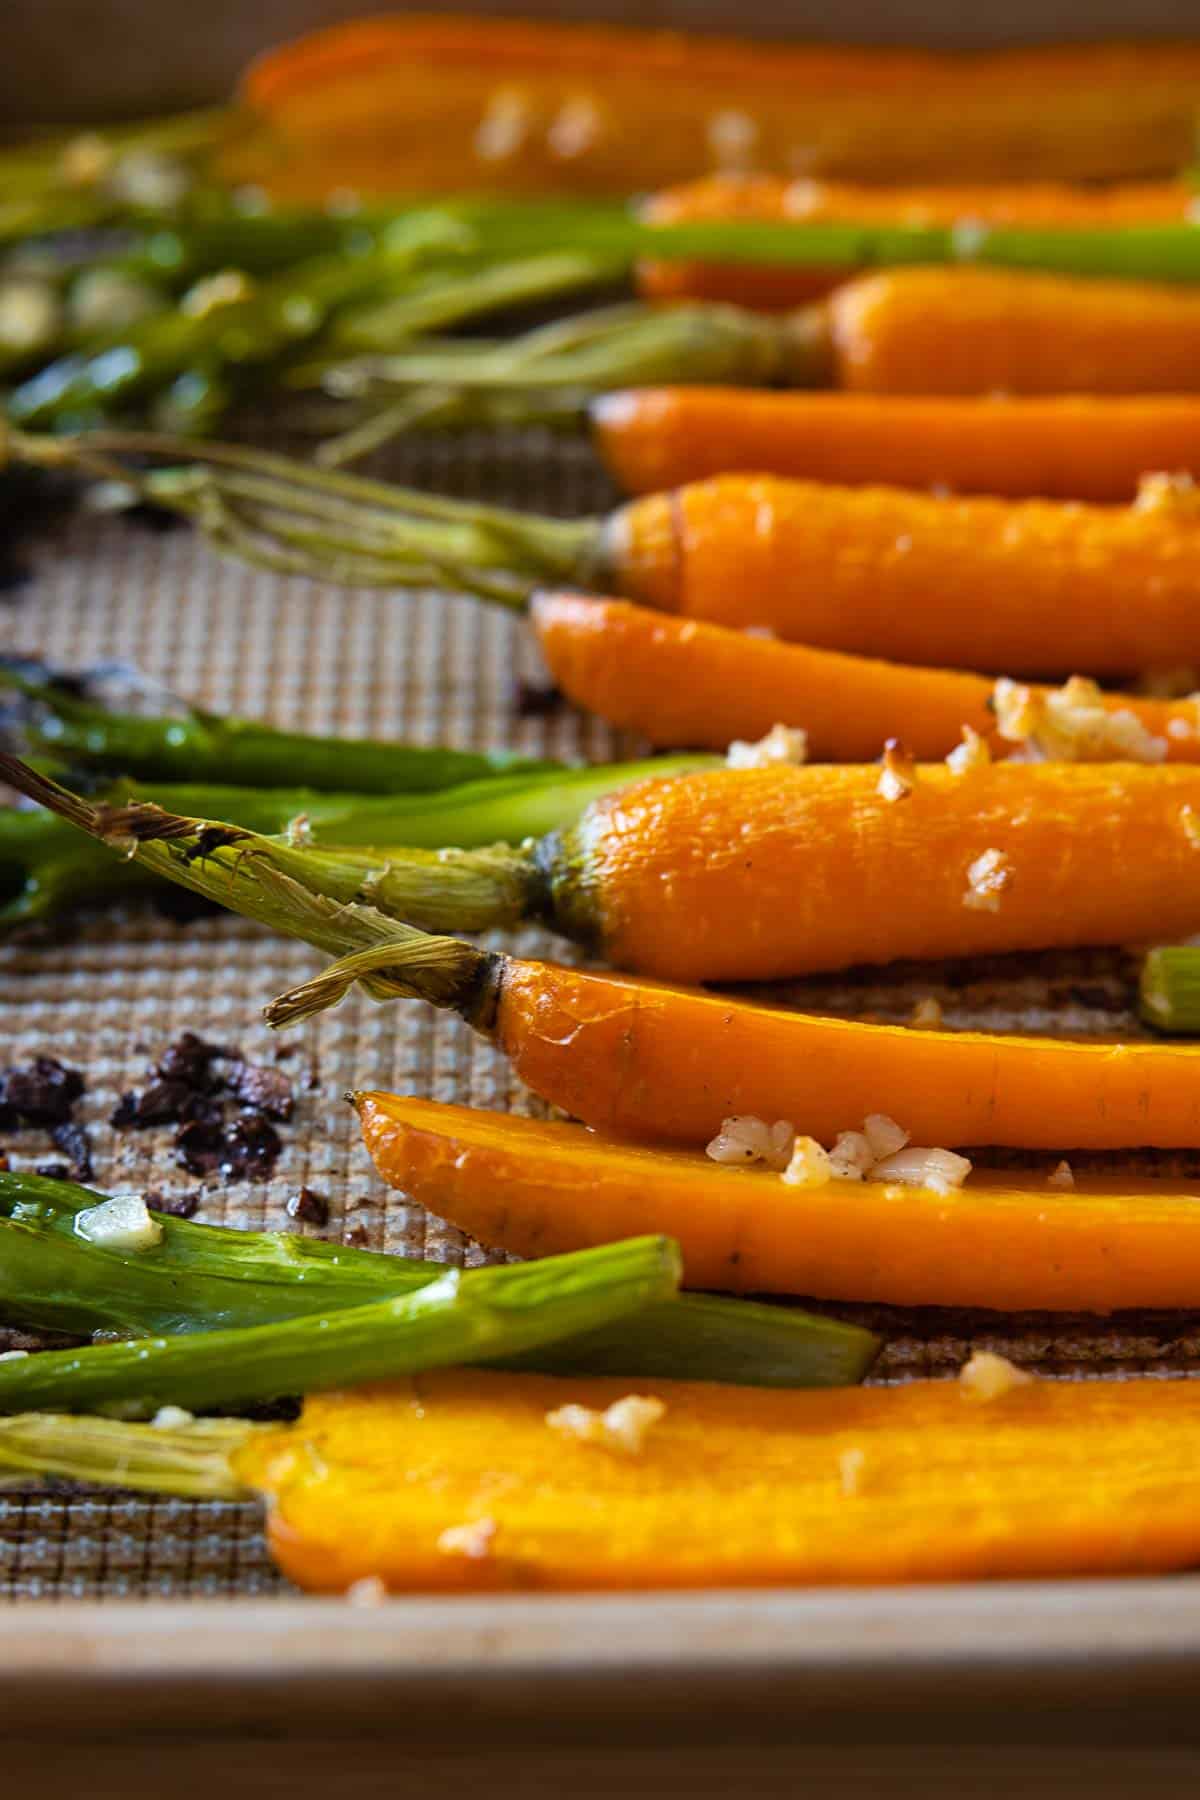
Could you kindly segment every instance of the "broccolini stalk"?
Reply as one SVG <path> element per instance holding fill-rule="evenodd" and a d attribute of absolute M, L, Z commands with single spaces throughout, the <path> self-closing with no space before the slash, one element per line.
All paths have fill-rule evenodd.
<path fill-rule="evenodd" d="M 456 1363 L 488 1362 L 520 1355 L 635 1315 L 677 1291 L 681 1267 L 678 1248 L 669 1237 L 643 1237 L 526 1264 L 449 1271 L 411 1293 L 303 1318 L 244 1328 L 106 1344 L 77 1351 L 52 1351 L 0 1363 L 0 1412 L 92 1411 L 116 1408 L 142 1414 L 170 1404 L 194 1411 L 232 1408 L 291 1394 L 324 1391 Z"/>
<path fill-rule="evenodd" d="M 69 1183 L 12 1173 L 0 1175 L 0 1314 L 20 1323 L 84 1333 L 102 1329 L 146 1335 L 243 1327 L 354 1305 L 423 1287 L 446 1273 L 446 1265 L 416 1261 L 288 1234 L 242 1232 L 154 1214 L 163 1236 L 151 1253 L 101 1248 L 75 1231 L 78 1213 L 101 1202 L 102 1196 Z M 532 1351 L 512 1363 L 548 1371 L 700 1379 L 763 1386 L 839 1386 L 859 1381 L 878 1353 L 879 1340 L 860 1328 L 787 1308 L 722 1297 L 680 1295 L 649 1306 L 641 1314 Z"/>
<path fill-rule="evenodd" d="M 1200 1036 L 1200 947 L 1190 946 L 1153 948 L 1143 959 L 1140 981 L 1140 1012 L 1145 1023 L 1163 1032 Z"/>
<path fill-rule="evenodd" d="M 0 741 L 79 766 L 152 781 L 215 782 L 227 787 L 333 790 L 341 795 L 404 794 L 441 790 L 494 775 L 561 768 L 561 764 L 508 751 L 478 752 L 291 732 L 257 721 L 225 716 L 191 705 L 181 716 L 152 717 L 121 713 L 78 694 L 80 677 L 72 676 L 67 684 L 54 672 L 32 661 L 0 659 L 0 694 L 6 689 L 24 702 L 0 712 Z"/>
<path fill-rule="evenodd" d="M 211 382 L 220 370 L 264 365 L 313 338 L 340 308 L 403 283 L 435 256 L 455 255 L 463 245 L 463 231 L 444 213 L 401 215 L 375 245 L 358 254 L 321 255 L 271 276 L 257 285 L 239 271 L 229 271 L 194 289 L 177 310 L 151 318 L 86 353 L 50 363 L 8 395 L 8 416 L 23 425 L 48 426 L 74 416 L 106 412 L 156 391 L 192 370 Z"/>

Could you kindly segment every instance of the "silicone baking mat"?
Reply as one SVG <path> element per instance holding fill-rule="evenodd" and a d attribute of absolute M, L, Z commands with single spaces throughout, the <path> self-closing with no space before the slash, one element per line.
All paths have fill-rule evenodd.
<path fill-rule="evenodd" d="M 271 1179 L 258 1183 L 197 1182 L 174 1164 L 169 1132 L 115 1133 L 107 1120 L 120 1093 L 144 1080 L 148 1059 L 187 1029 L 271 1062 L 280 1045 L 257 1021 L 262 1001 L 320 965 L 319 955 L 225 916 L 178 921 L 145 904 L 60 925 L 51 937 L 0 946 L 0 1040 L 6 1065 L 48 1051 L 85 1071 L 89 1089 L 78 1111 L 93 1133 L 97 1185 L 199 1194 L 199 1219 L 247 1227 L 289 1227 L 285 1202 L 306 1184 L 330 1202 L 329 1236 L 351 1231 L 375 1248 L 454 1259 L 481 1255 L 453 1230 L 386 1190 L 372 1172 L 342 1097 L 347 1088 L 381 1086 L 498 1108 L 535 1106 L 500 1058 L 459 1024 L 416 1005 L 378 1006 L 356 997 L 287 1041 L 299 1106 Z M 0 599 L 0 649 L 37 652 L 67 669 L 122 660 L 205 705 L 308 729 L 475 746 L 502 745 L 593 760 L 634 753 L 638 747 L 564 707 L 535 718 L 519 716 L 517 683 L 539 675 L 521 623 L 505 613 L 450 596 L 365 594 L 254 572 L 215 557 L 187 528 L 162 531 L 141 520 L 89 515 L 66 509 L 38 520 L 19 553 L 32 578 Z M 7 1487 L 0 1495 L 0 1596 L 13 1600 L 286 1594 L 267 1561 L 254 1508 Z M 940 998 L 950 1024 L 1065 1030 L 1132 1030 L 1128 960 L 1110 953 L 805 985 L 780 996 L 843 1012 L 904 1018 L 923 994 Z M 1094 1322 L 872 1312 L 890 1336 L 879 1377 L 948 1372 L 983 1341 L 1049 1372 L 1189 1367 L 1200 1358 L 1200 1316 Z M 602 508 L 615 498 L 584 444 L 525 434 L 425 441 L 392 458 L 387 472 L 404 481 L 567 515 Z M 48 1143 L 30 1133 L 3 1142 L 18 1167 L 47 1159 Z"/>

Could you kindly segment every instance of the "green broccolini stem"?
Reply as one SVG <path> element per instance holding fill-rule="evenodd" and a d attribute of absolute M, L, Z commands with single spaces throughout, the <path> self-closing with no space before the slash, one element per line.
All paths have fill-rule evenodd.
<path fill-rule="evenodd" d="M 1144 958 L 1140 980 L 1140 1014 L 1145 1023 L 1163 1032 L 1200 1036 L 1200 948 L 1191 946 L 1153 948 Z"/>
<path fill-rule="evenodd" d="M 0 1363 L 0 1412 L 87 1411 L 119 1408 L 146 1414 L 168 1404 L 194 1411 L 237 1407 L 290 1394 L 323 1391 L 452 1364 L 492 1361 L 519 1355 L 635 1314 L 677 1291 L 681 1266 L 677 1245 L 667 1237 L 643 1237 L 527 1264 L 449 1271 L 409 1294 L 267 1325 L 94 1346 L 80 1351 L 52 1351 Z"/>
<path fill-rule="evenodd" d="M 352 1305 L 425 1286 L 446 1272 L 446 1265 L 410 1260 L 289 1234 L 243 1232 L 157 1215 L 163 1236 L 152 1253 L 102 1249 L 76 1233 L 75 1218 L 103 1197 L 69 1183 L 14 1173 L 0 1176 L 0 1314 L 22 1324 L 87 1333 L 102 1329 L 147 1335 L 240 1327 Z M 679 1295 L 649 1306 L 640 1314 L 549 1345 L 504 1364 L 560 1372 L 710 1380 L 760 1386 L 842 1386 L 860 1381 L 878 1352 L 879 1340 L 866 1330 L 789 1308 L 721 1297 Z"/>
<path fill-rule="evenodd" d="M 151 717 L 123 713 L 76 694 L 76 677 L 68 689 L 51 670 L 25 660 L 6 663 L 0 657 L 0 693 L 7 689 L 22 701 L 0 713 L 0 741 L 79 766 L 146 780 L 200 784 L 213 781 L 225 787 L 331 790 L 341 795 L 401 795 L 445 789 L 495 775 L 561 769 L 561 764 L 508 751 L 478 752 L 294 732 L 189 706 L 182 716 Z"/>

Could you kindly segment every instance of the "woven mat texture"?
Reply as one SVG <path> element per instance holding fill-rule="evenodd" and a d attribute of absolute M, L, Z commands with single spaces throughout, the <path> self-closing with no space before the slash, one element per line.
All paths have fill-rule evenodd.
<path fill-rule="evenodd" d="M 467 746 L 503 746 L 595 760 L 634 753 L 638 746 L 565 709 L 535 720 L 517 716 L 516 677 L 538 675 L 521 623 L 501 611 L 438 595 L 387 597 L 249 571 L 211 555 L 191 531 L 67 512 L 38 526 L 21 553 L 33 580 L 0 598 L 0 649 L 41 653 L 64 668 L 124 659 L 201 704 L 290 726 Z M 278 1047 L 257 1020 L 262 1000 L 319 967 L 319 955 L 225 916 L 178 924 L 146 905 L 63 925 L 49 938 L 0 947 L 0 1040 L 6 1065 L 48 1051 L 85 1070 L 89 1089 L 78 1114 L 93 1131 L 97 1184 L 194 1193 L 198 1184 L 173 1164 L 169 1130 L 116 1134 L 106 1122 L 119 1093 L 144 1079 L 148 1058 L 188 1028 L 270 1061 Z M 482 1255 L 455 1231 L 388 1192 L 373 1174 L 342 1096 L 348 1087 L 387 1087 L 495 1108 L 536 1109 L 499 1057 L 458 1023 L 415 1005 L 377 1006 L 356 997 L 294 1036 L 299 1110 L 272 1178 L 257 1184 L 201 1184 L 201 1220 L 258 1229 L 287 1227 L 286 1200 L 306 1183 L 330 1200 L 329 1236 L 362 1226 L 372 1248 L 453 1259 Z M 255 1507 L 7 1488 L 0 1496 L 0 1599 L 286 1595 L 265 1554 Z M 1132 1031 L 1128 963 L 1109 953 L 953 970 L 889 971 L 887 977 L 806 984 L 780 997 L 843 1012 L 904 1019 L 918 997 L 932 992 L 945 1003 L 948 1023 L 1007 1029 Z M 1200 1316 L 1097 1321 L 898 1314 L 834 1308 L 881 1323 L 890 1335 L 881 1377 L 952 1371 L 976 1344 L 991 1344 L 1048 1373 L 1179 1369 L 1200 1364 Z M 404 481 L 568 515 L 605 507 L 614 498 L 585 446 L 528 434 L 425 442 L 392 459 L 387 472 Z M 16 1166 L 31 1166 L 52 1152 L 30 1132 L 7 1144 Z M 537 952 L 543 941 L 527 933 L 519 947 Z"/>

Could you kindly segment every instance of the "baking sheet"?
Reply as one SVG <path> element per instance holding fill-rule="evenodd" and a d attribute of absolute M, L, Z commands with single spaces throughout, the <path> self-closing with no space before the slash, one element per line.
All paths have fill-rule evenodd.
<path fill-rule="evenodd" d="M 499 610 L 440 595 L 394 597 L 249 571 L 212 555 L 187 527 L 163 532 L 141 521 L 72 514 L 44 520 L 22 551 L 33 578 L 0 600 L 0 649 L 41 653 L 64 668 L 123 659 L 204 705 L 297 727 L 473 746 L 503 745 L 593 760 L 636 753 L 638 745 L 564 708 L 543 719 L 518 717 L 514 678 L 537 669 L 521 623 Z M 119 1094 L 143 1078 L 148 1057 L 188 1029 L 270 1061 L 279 1044 L 257 1021 L 261 1002 L 319 967 L 321 956 L 227 916 L 181 923 L 146 905 L 59 927 L 53 939 L 0 946 L 0 1040 L 5 1064 L 48 1051 L 86 1071 L 89 1091 L 77 1112 L 93 1133 L 97 1184 L 194 1193 L 198 1184 L 173 1165 L 169 1131 L 117 1134 L 106 1123 Z M 286 1228 L 286 1200 L 305 1184 L 330 1200 L 329 1236 L 363 1226 L 371 1247 L 456 1260 L 481 1255 L 455 1231 L 386 1190 L 371 1170 L 342 1094 L 350 1087 L 387 1087 L 495 1108 L 537 1109 L 499 1056 L 455 1021 L 416 1005 L 379 1006 L 357 996 L 289 1038 L 299 1108 L 272 1178 L 262 1183 L 203 1184 L 199 1219 L 254 1228 Z M 11 1490 L 0 1491 L 0 1597 L 13 1600 L 285 1595 L 265 1555 L 254 1506 Z M 941 998 L 950 1024 L 1029 1029 L 1132 1031 L 1128 958 L 1102 953 L 800 984 L 789 998 L 843 1012 L 903 1018 L 924 993 Z M 882 1325 L 890 1337 L 879 1379 L 952 1372 L 976 1344 L 992 1345 L 1050 1374 L 1200 1367 L 1200 1315 L 1090 1321 L 839 1308 Z M 615 498 L 584 444 L 531 433 L 424 441 L 391 458 L 386 472 L 401 480 L 568 515 L 603 507 Z M 49 1144 L 32 1133 L 3 1141 L 18 1167 L 46 1160 Z M 536 953 L 547 941 L 529 932 L 519 946 Z M 1196 1158 L 1173 1161 L 1179 1172 L 1200 1173 Z"/>

